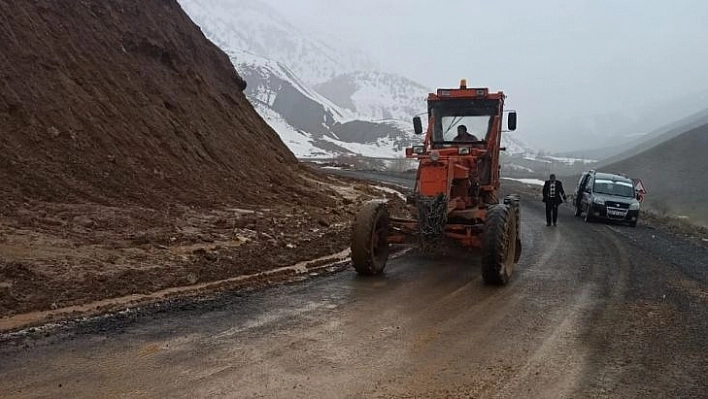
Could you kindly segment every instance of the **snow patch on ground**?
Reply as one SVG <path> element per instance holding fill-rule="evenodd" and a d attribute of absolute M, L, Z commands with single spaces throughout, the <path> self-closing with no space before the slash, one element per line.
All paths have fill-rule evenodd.
<path fill-rule="evenodd" d="M 570 165 L 574 165 L 572 164 L 579 163 L 588 164 L 597 162 L 597 160 L 584 159 L 578 158 L 561 157 L 551 156 L 546 156 L 545 158 L 550 160 L 552 161 L 564 163 Z"/>
<path fill-rule="evenodd" d="M 546 182 L 543 180 L 531 178 L 510 178 L 506 177 L 502 179 L 509 180 L 520 182 L 525 184 L 534 185 L 538 185 L 543 186 Z"/>
<path fill-rule="evenodd" d="M 510 155 L 525 154 L 530 152 L 531 147 L 520 139 L 513 133 L 506 132 L 501 135 L 501 145 L 506 148 L 505 153 Z"/>
<path fill-rule="evenodd" d="M 573 165 L 577 163 L 588 164 L 596 163 L 598 161 L 596 160 L 578 158 L 562 157 L 548 155 L 528 154 L 524 156 L 524 159 L 532 161 L 547 163 L 552 163 L 556 162 L 565 164 L 569 165 Z"/>
<path fill-rule="evenodd" d="M 405 201 L 406 199 L 405 195 L 399 191 L 388 187 L 380 186 L 372 186 L 374 189 L 388 193 L 397 195 L 400 198 Z"/>
<path fill-rule="evenodd" d="M 383 119 L 390 118 L 402 120 L 410 119 L 414 115 L 425 110 L 427 106 L 425 101 L 430 90 L 396 75 L 375 72 L 357 73 L 352 76 L 355 80 L 358 88 L 351 97 L 357 113 L 373 119 Z"/>
<path fill-rule="evenodd" d="M 519 171 L 523 171 L 533 173 L 534 171 L 530 168 L 520 165 L 513 163 L 506 163 L 504 166 L 510 169 Z"/>

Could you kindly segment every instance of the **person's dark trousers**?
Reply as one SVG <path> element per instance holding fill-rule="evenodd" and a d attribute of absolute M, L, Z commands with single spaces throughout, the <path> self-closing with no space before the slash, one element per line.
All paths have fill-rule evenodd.
<path fill-rule="evenodd" d="M 549 201 L 547 202 L 546 203 L 546 215 L 547 225 L 550 225 L 552 222 L 554 226 L 555 225 L 557 221 L 558 209 L 558 205 Z"/>

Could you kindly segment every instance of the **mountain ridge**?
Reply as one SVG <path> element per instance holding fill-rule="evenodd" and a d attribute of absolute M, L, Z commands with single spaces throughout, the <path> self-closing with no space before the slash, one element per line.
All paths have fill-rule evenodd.
<path fill-rule="evenodd" d="M 180 0 L 181 4 L 208 37 L 229 55 L 235 67 L 248 83 L 246 94 L 264 119 L 275 129 L 299 158 L 328 157 L 351 154 L 389 158 L 402 157 L 404 147 L 418 143 L 421 139 L 413 134 L 411 118 L 427 109 L 425 101 L 430 89 L 398 74 L 371 69 L 374 63 L 357 51 L 350 57 L 342 57 L 338 51 L 345 47 L 323 44 L 295 28 L 274 9 L 258 0 L 216 0 L 207 3 L 194 0 Z M 505 144 L 511 152 L 527 152 L 527 145 L 513 137 L 504 135 Z M 283 46 L 296 46 L 297 54 L 281 50 Z M 360 134 L 352 133 L 354 127 L 363 129 Z M 308 69 L 319 68 L 314 75 Z"/>

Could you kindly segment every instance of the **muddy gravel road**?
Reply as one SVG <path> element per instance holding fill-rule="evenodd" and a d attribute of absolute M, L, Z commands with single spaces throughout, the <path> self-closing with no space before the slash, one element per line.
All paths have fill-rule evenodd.
<path fill-rule="evenodd" d="M 0 391 L 2 397 L 510 397 L 706 397 L 708 393 L 708 288 L 706 274 L 708 255 L 705 246 L 648 228 L 586 224 L 572 216 L 570 209 L 562 209 L 558 227 L 546 227 L 541 202 L 526 200 L 522 208 L 524 253 L 510 284 L 502 288 L 483 285 L 477 255 L 453 254 L 448 258 L 429 259 L 409 252 L 391 260 L 383 277 L 361 278 L 350 270 L 249 293 L 227 293 L 206 301 L 174 303 L 73 325 L 44 337 L 40 331 L 3 337 L 0 343 Z"/>

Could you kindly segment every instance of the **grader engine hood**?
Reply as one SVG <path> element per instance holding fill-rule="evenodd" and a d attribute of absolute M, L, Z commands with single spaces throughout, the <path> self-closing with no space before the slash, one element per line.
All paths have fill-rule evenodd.
<path fill-rule="evenodd" d="M 476 173 L 476 158 L 467 158 L 464 163 L 460 160 L 442 159 L 435 161 L 430 160 L 422 161 L 419 168 L 418 187 L 418 195 L 431 197 L 441 194 L 450 197 L 454 180 L 467 180 L 474 181 Z"/>
<path fill-rule="evenodd" d="M 448 188 L 448 165 L 440 162 L 420 168 L 419 187 L 419 194 L 423 196 L 435 196 L 439 194 L 447 194 Z"/>

